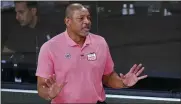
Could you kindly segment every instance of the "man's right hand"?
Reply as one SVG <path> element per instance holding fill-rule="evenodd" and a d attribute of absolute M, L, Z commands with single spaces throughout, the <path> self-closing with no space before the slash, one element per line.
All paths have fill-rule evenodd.
<path fill-rule="evenodd" d="M 64 86 L 65 86 L 66 82 L 62 83 L 64 84 L 58 84 L 56 81 L 56 79 L 55 75 L 52 75 L 51 77 L 50 75 L 48 79 L 45 79 L 45 82 L 48 88 L 48 93 L 49 99 L 52 99 L 56 97 Z M 42 87 L 45 88 L 45 86 Z"/>

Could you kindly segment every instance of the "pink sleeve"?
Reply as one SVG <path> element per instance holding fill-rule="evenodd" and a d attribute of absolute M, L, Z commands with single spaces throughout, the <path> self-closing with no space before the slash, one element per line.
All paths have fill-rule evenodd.
<path fill-rule="evenodd" d="M 54 72 L 53 65 L 53 61 L 50 53 L 49 48 L 47 43 L 45 43 L 45 45 L 44 43 L 42 47 L 41 47 L 38 59 L 38 63 L 37 67 L 36 76 L 39 76 L 44 78 L 48 78 L 48 76 L 53 74 Z"/>
<path fill-rule="evenodd" d="M 106 42 L 106 52 L 107 50 L 106 54 L 107 52 L 106 58 L 107 56 L 106 61 L 106 63 L 104 71 L 104 75 L 106 75 L 112 73 L 114 70 L 114 63 L 111 56 L 109 48 Z"/>

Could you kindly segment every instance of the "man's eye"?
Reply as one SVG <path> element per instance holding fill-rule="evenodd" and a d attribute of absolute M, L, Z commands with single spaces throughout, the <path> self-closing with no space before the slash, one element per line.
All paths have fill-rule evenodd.
<path fill-rule="evenodd" d="M 79 19 L 79 20 L 83 20 L 85 18 L 82 17 L 80 18 Z"/>
<path fill-rule="evenodd" d="M 91 17 L 87 17 L 87 19 L 91 20 Z"/>
<path fill-rule="evenodd" d="M 19 14 L 23 14 L 25 12 L 23 11 L 18 11 Z"/>

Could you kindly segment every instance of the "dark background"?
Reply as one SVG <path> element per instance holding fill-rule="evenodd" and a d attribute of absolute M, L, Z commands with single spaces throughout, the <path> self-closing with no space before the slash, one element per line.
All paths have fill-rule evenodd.
<path fill-rule="evenodd" d="M 91 32 L 103 36 L 107 40 L 115 66 L 115 70 L 116 72 L 125 74 L 129 71 L 133 64 L 137 64 L 142 63 L 145 68 L 144 74 L 150 76 L 146 79 L 142 80 L 135 86 L 132 88 L 144 89 L 165 90 L 169 91 L 173 89 L 177 91 L 180 87 L 181 75 L 181 12 L 181 2 L 165 2 L 161 1 L 153 2 L 136 2 L 110 1 L 99 2 L 97 1 L 86 1 L 82 2 L 77 1 L 88 7 L 92 16 L 92 27 Z M 1 53 L 2 59 L 9 63 L 1 62 L 2 82 L 7 84 L 11 83 L 7 86 L 14 86 L 19 89 L 19 85 L 16 86 L 15 77 L 19 77 L 22 79 L 21 84 L 24 83 L 36 84 L 36 79 L 35 75 L 36 69 L 36 60 L 39 53 L 30 53 L 26 52 L 21 54 L 15 53 L 13 58 L 11 58 L 12 54 L 6 53 Z M 54 28 L 58 28 L 59 33 L 65 31 L 64 17 L 65 13 L 66 6 L 71 3 L 76 1 L 39 1 L 38 4 L 38 16 L 46 22 L 46 24 L 54 24 Z M 1 19 L 2 23 L 1 24 L 2 28 L 1 37 L 2 46 L 0 47 L 3 48 L 4 44 L 8 39 L 8 35 L 18 24 L 15 18 L 15 13 L 14 8 L 5 9 L 1 9 L 2 18 Z M 129 10 L 129 4 L 134 4 L 135 15 L 122 16 L 122 10 L 123 4 L 127 4 Z M 170 16 L 164 16 L 164 10 L 165 8 L 173 14 Z M 18 64 L 18 67 L 13 67 L 14 63 Z M 20 35 L 14 34 L 19 38 L 22 39 L 22 37 L 18 37 Z M 148 12 L 148 10 L 151 6 L 151 12 Z M 5 88 L 7 85 L 2 84 Z M 26 47 L 32 47 L 31 45 Z M 157 10 L 158 12 L 153 12 Z M 34 45 L 34 49 L 36 48 Z"/>
<path fill-rule="evenodd" d="M 138 63 L 136 64 L 142 63 L 145 67 L 145 73 L 152 77 L 176 78 L 180 78 L 181 74 L 181 18 L 180 7 L 180 2 L 132 2 L 110 1 L 101 2 L 91 1 L 86 2 L 79 2 L 90 7 L 90 11 L 92 16 L 92 28 L 91 32 L 103 36 L 107 41 L 110 47 L 111 54 L 115 63 L 115 70 L 120 73 L 120 72 L 125 73 L 131 68 L 133 64 Z M 49 22 L 50 20 L 52 24 L 56 24 L 59 29 L 61 34 L 65 29 L 64 20 L 64 12 L 67 5 L 73 2 L 64 2 L 58 1 L 54 2 L 48 1 L 39 1 L 39 15 Z M 8 32 L 18 23 L 15 19 L 15 13 L 13 8 L 11 9 L 2 11 L 1 25 L 2 25 L 2 48 L 4 43 L 8 38 Z M 132 16 L 128 15 L 124 17 L 121 13 L 122 5 L 126 3 L 128 7 L 130 4 L 134 4 L 134 7 L 136 14 Z M 159 13 L 152 12 L 151 16 L 148 16 L 148 7 L 151 5 L 155 6 L 156 10 L 158 7 L 160 11 Z M 172 16 L 163 16 L 163 9 L 166 8 L 172 13 Z M 102 11 L 98 12 L 98 8 L 104 8 Z M 111 12 L 107 11 L 111 10 Z"/>
<path fill-rule="evenodd" d="M 135 2 L 127 1 L 84 1 L 85 2 L 75 1 L 83 4 L 88 6 L 92 16 L 92 27 L 91 32 L 103 36 L 107 40 L 111 53 L 113 59 L 115 64 L 115 68 L 116 72 L 126 74 L 134 63 L 138 64 L 141 63 L 144 65 L 145 69 L 144 73 L 148 74 L 148 78 L 140 81 L 133 87 L 127 89 L 117 90 L 106 88 L 106 93 L 113 94 L 143 96 L 148 96 L 180 98 L 181 94 L 181 84 L 181 22 L 181 2 L 173 1 L 157 1 L 155 2 L 151 1 L 147 2 L 143 1 L 133 1 Z M 26 63 L 26 65 L 24 61 L 19 61 L 21 55 L 17 54 L 14 54 L 15 58 L 11 59 L 12 54 L 6 53 L 1 53 L 2 60 L 9 60 L 12 62 L 8 63 L 1 62 L 1 77 L 2 81 L 1 88 L 6 89 L 15 89 L 32 90 L 36 90 L 36 79 L 35 75 L 36 67 L 36 62 L 32 63 Z M 65 9 L 68 4 L 73 3 L 73 1 L 39 1 L 39 10 L 38 15 L 44 19 L 48 23 L 54 24 L 59 30 L 59 34 L 65 30 L 64 19 L 64 15 Z M 18 24 L 15 18 L 15 13 L 14 8 L 1 9 L 1 49 L 3 48 L 4 44 L 8 39 L 8 35 Z M 2 97 L 2 104 L 25 103 L 48 103 L 41 99 L 39 99 L 37 94 L 18 93 L 9 91 L 1 91 L 3 96 Z M 111 103 L 115 102 L 130 103 L 130 104 L 137 103 L 150 103 L 154 101 L 141 100 L 119 99 L 107 99 L 107 102 Z M 136 13 L 135 15 L 129 15 L 123 16 L 121 12 L 122 10 L 123 4 L 127 4 L 128 7 L 130 4 L 134 4 L 134 8 Z M 164 8 L 168 8 L 166 9 L 173 14 L 170 16 L 164 16 Z M 22 78 L 22 82 L 19 83 L 14 81 L 16 76 Z M 159 10 L 159 12 L 153 12 L 149 13 L 148 10 L 152 6 L 152 11 Z M 38 54 L 39 53 L 34 53 L 34 57 L 30 57 L 36 59 Z M 13 63 L 18 63 L 18 67 L 13 67 Z M 154 103 L 165 103 L 160 101 L 156 101 Z M 165 102 L 168 103 L 174 103 L 172 102 Z M 26 53 L 24 56 L 26 57 Z M 30 60 L 29 58 L 26 59 Z"/>

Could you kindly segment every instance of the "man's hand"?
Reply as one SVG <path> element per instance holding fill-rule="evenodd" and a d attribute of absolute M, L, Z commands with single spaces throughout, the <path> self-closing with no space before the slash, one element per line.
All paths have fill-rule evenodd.
<path fill-rule="evenodd" d="M 48 92 L 49 100 L 50 100 L 56 97 L 64 86 L 66 86 L 64 85 L 68 83 L 64 82 L 63 84 L 59 84 L 56 82 L 56 78 L 55 75 L 52 75 L 51 77 L 50 75 L 48 79 L 45 79 L 45 82 L 48 88 Z M 44 89 L 46 86 L 43 86 Z"/>
<path fill-rule="evenodd" d="M 135 64 L 126 75 L 124 75 L 121 73 L 120 72 L 120 76 L 125 86 L 130 87 L 134 85 L 140 80 L 148 77 L 146 76 L 148 75 L 138 76 L 143 72 L 144 68 L 143 66 L 142 68 L 142 64 L 137 65 Z"/>

